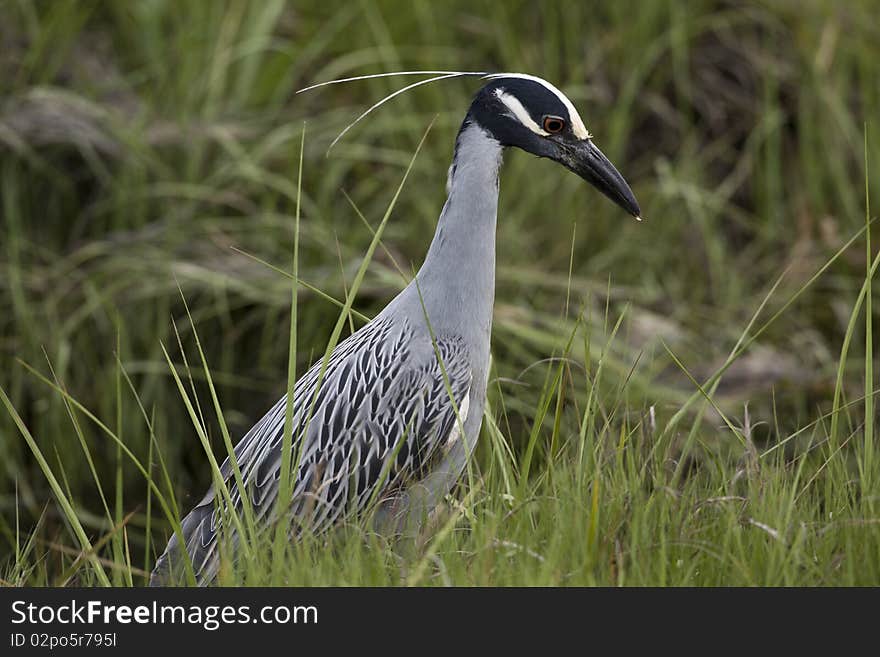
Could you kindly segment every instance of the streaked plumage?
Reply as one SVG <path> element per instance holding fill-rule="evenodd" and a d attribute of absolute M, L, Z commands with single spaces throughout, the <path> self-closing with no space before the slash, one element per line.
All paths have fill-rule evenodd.
<path fill-rule="evenodd" d="M 288 510 L 292 538 L 302 531 L 319 532 L 362 514 L 371 502 L 378 502 L 385 528 L 397 529 L 424 518 L 457 481 L 478 438 L 485 401 L 494 288 L 498 172 L 504 147 L 517 146 L 535 154 L 557 160 L 597 186 L 604 193 L 637 217 L 640 212 L 628 186 L 595 146 L 570 101 L 549 83 L 529 75 L 494 75 L 475 98 L 459 132 L 447 183 L 448 197 L 424 263 L 414 279 L 376 318 L 335 347 L 322 378 L 320 361 L 298 380 L 293 391 L 293 454 L 300 454 Z M 235 455 L 258 525 L 267 526 L 277 519 L 282 440 L 287 400 L 283 397 L 235 446 Z M 221 557 L 218 542 L 225 507 L 212 488 L 182 522 L 185 545 L 200 584 L 215 579 Z M 160 584 L 179 580 L 185 556 L 175 535 L 156 565 L 151 583 Z M 220 466 L 234 507 L 240 512 L 242 504 L 229 459 Z M 238 540 L 231 526 L 224 533 Z"/>

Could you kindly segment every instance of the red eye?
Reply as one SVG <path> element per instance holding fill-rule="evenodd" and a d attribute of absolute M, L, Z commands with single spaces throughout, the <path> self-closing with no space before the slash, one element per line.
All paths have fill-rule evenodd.
<path fill-rule="evenodd" d="M 556 116 L 549 115 L 544 117 L 543 122 L 543 129 L 547 132 L 553 134 L 561 132 L 565 127 L 565 121 L 563 118 Z"/>

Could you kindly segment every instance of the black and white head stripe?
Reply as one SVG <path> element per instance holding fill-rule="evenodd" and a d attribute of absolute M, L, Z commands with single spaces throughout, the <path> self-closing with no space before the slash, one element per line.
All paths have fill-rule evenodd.
<path fill-rule="evenodd" d="M 498 87 L 493 92 L 500 102 L 509 110 L 508 115 L 514 118 L 526 127 L 533 132 L 542 136 L 549 136 L 550 133 L 541 128 L 516 96 L 509 92 L 503 87 Z"/>
<path fill-rule="evenodd" d="M 585 126 L 580 116 L 568 97 L 552 84 L 541 78 L 527 74 L 515 73 L 499 73 L 485 76 L 486 79 L 495 80 L 511 79 L 518 80 L 526 80 L 541 86 L 556 97 L 565 109 L 573 134 L 580 140 L 593 138 Z M 510 110 L 510 114 L 528 128 L 537 134 L 544 136 L 549 135 L 529 113 L 516 95 L 503 87 L 498 87 L 494 92 L 497 98 Z"/>
<path fill-rule="evenodd" d="M 344 128 L 331 144 L 331 148 L 353 127 L 373 111 L 395 97 L 421 86 L 448 79 L 464 77 L 479 77 L 487 80 L 501 82 L 508 79 L 512 82 L 526 82 L 515 86 L 519 87 L 514 94 L 511 83 L 509 90 L 500 84 L 496 96 L 506 107 L 510 115 L 536 134 L 543 136 L 549 135 L 525 108 L 523 94 L 528 95 L 528 90 L 521 88 L 533 85 L 539 86 L 556 100 L 564 111 L 559 113 L 566 115 L 572 135 L 581 141 L 592 137 L 572 103 L 559 89 L 547 81 L 536 76 L 520 73 L 493 73 L 474 71 L 457 71 L 423 70 L 421 71 L 403 71 L 356 76 L 322 82 L 297 90 L 297 94 L 331 85 L 370 79 L 390 77 L 423 76 L 433 76 L 410 84 L 385 96 L 366 110 Z"/>

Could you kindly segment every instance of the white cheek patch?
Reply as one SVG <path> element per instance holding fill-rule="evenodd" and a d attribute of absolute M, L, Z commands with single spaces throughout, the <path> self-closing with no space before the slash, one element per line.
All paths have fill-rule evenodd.
<path fill-rule="evenodd" d="M 550 133 L 542 129 L 534 120 L 519 100 L 514 96 L 505 92 L 504 88 L 499 88 L 494 91 L 496 96 L 507 108 L 510 112 L 510 115 L 533 132 L 542 136 L 548 136 Z"/>
<path fill-rule="evenodd" d="M 551 92 L 554 93 L 567 109 L 573 134 L 579 139 L 591 139 L 592 136 L 587 129 L 577 111 L 571 102 L 560 90 L 550 83 L 543 79 L 532 75 L 517 73 L 500 73 L 486 76 L 485 78 L 494 79 L 507 77 L 525 79 L 538 83 L 542 85 Z M 542 131 L 537 134 L 548 134 Z"/>

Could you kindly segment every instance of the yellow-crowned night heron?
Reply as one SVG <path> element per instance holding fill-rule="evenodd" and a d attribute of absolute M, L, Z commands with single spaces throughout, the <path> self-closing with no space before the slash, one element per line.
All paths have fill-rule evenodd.
<path fill-rule="evenodd" d="M 321 378 L 319 362 L 296 382 L 292 400 L 283 397 L 240 441 L 234 451 L 257 522 L 264 526 L 276 521 L 286 404 L 293 404 L 293 451 L 300 460 L 292 476 L 292 498 L 288 507 L 292 536 L 303 529 L 319 531 L 362 513 L 376 499 L 384 525 L 398 528 L 410 520 L 423 518 L 458 480 L 478 438 L 486 394 L 494 293 L 496 224 L 499 168 L 505 147 L 517 147 L 535 155 L 552 159 L 585 179 L 636 218 L 641 212 L 629 185 L 597 147 L 570 100 L 555 87 L 541 78 L 520 74 L 493 74 L 474 98 L 458 133 L 447 183 L 448 196 L 427 256 L 415 279 L 371 321 L 336 347 Z M 174 535 L 156 565 L 151 584 L 180 580 L 184 543 L 199 584 L 215 579 L 219 564 L 218 534 L 225 502 L 212 488 L 182 522 L 182 536 Z M 232 504 L 241 512 L 241 502 L 229 459 L 220 468 L 226 479 Z"/>

